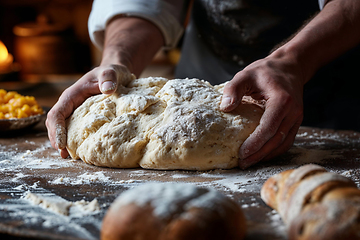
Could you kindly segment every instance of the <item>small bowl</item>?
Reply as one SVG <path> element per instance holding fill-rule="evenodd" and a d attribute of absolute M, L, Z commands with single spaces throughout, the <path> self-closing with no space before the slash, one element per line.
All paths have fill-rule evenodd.
<path fill-rule="evenodd" d="M 23 118 L 2 119 L 0 119 L 0 133 L 3 132 L 8 132 L 28 129 L 35 126 L 36 125 L 45 117 L 49 109 L 44 107 L 42 107 L 45 113 L 41 114 L 35 115 L 29 117 Z"/>

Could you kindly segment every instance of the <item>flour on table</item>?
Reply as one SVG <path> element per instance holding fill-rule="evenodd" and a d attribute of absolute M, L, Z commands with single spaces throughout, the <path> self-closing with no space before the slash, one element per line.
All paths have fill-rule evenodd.
<path fill-rule="evenodd" d="M 90 202 L 83 200 L 78 201 L 74 202 L 68 201 L 58 196 L 51 196 L 36 194 L 29 192 L 24 197 L 29 200 L 35 204 L 43 207 L 44 208 L 61 215 L 68 216 L 71 214 L 82 214 L 88 212 L 92 212 L 99 211 L 100 209 L 97 199 L 95 199 Z"/>
<path fill-rule="evenodd" d="M 298 164 L 315 163 L 321 163 L 328 159 L 339 157 L 342 155 L 334 153 L 335 152 L 331 150 L 315 149 L 307 149 L 302 147 L 296 146 L 295 146 L 289 150 L 289 153 L 293 154 L 297 154 L 296 155 L 292 160 L 291 158 L 291 162 Z"/>
<path fill-rule="evenodd" d="M 81 159 L 87 163 L 99 166 L 127 168 L 141 167 L 149 169 L 184 169 L 191 170 L 228 169 L 238 166 L 238 151 L 242 143 L 255 129 L 264 110 L 254 102 L 244 101 L 232 113 L 223 113 L 219 108 L 224 84 L 217 86 L 212 86 L 208 82 L 195 79 L 180 79 L 168 80 L 164 78 L 149 78 L 135 79 L 126 86 L 120 86 L 115 94 L 109 95 L 97 95 L 89 98 L 78 108 L 74 112 L 67 122 L 67 148 L 72 158 Z"/>

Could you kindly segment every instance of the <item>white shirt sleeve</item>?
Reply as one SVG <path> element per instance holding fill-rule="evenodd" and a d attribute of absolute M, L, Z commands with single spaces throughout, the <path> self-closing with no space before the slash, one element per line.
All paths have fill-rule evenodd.
<path fill-rule="evenodd" d="M 182 24 L 184 9 L 182 9 L 185 5 L 184 1 L 158 0 L 94 0 L 88 22 L 88 28 L 91 41 L 100 49 L 103 49 L 104 39 L 104 32 L 108 21 L 117 15 L 122 15 L 140 17 L 150 21 L 158 27 L 164 36 L 166 47 L 174 47 L 178 42 L 183 32 L 183 24 Z"/>
<path fill-rule="evenodd" d="M 322 10 L 328 0 L 318 0 L 319 5 L 320 9 L 321 10 Z"/>

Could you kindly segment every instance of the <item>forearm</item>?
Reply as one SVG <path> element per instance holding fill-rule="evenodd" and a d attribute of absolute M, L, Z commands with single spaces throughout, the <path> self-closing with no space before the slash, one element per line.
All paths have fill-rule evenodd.
<path fill-rule="evenodd" d="M 148 21 L 140 18 L 130 17 L 119 17 L 110 21 L 110 23 L 106 26 L 104 48 L 102 58 L 101 65 L 117 64 L 124 65 L 133 73 L 138 77 L 142 71 L 153 58 L 156 53 L 164 44 L 164 40 L 161 32 L 155 25 Z"/>
<path fill-rule="evenodd" d="M 331 0 L 315 18 L 311 21 L 292 39 L 273 53 L 276 56 L 281 56 L 288 55 L 291 59 L 295 59 L 295 63 L 299 64 L 303 75 L 304 83 L 308 81 L 318 69 L 355 46 L 360 43 L 360 32 L 358 28 L 360 25 L 360 2 L 357 0 Z"/>

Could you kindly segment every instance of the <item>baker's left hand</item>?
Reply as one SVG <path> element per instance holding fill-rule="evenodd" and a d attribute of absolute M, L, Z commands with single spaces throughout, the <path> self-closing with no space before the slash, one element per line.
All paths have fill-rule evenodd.
<path fill-rule="evenodd" d="M 246 95 L 250 96 L 256 100 L 265 100 L 265 110 L 259 124 L 252 134 L 246 139 L 240 148 L 239 153 L 239 167 L 244 169 L 262 160 L 267 160 L 286 152 L 292 145 L 303 118 L 303 89 L 304 81 L 302 73 L 296 61 L 288 56 L 274 54 L 252 63 L 243 70 L 237 73 L 230 82 L 225 85 L 223 96 L 220 108 L 224 111 L 228 112 L 236 108 L 241 102 L 242 97 Z"/>
<path fill-rule="evenodd" d="M 75 83 L 64 91 L 61 95 L 59 99 L 47 114 L 46 125 L 50 142 L 52 146 L 60 152 L 61 157 L 66 158 L 69 154 L 66 148 L 67 142 L 67 134 L 65 126 L 66 126 L 65 121 L 72 113 L 79 106 L 88 98 L 101 93 L 106 94 L 111 94 L 116 91 L 117 87 L 120 85 L 125 85 L 136 77 L 123 65 L 105 65 L 94 68 L 83 76 Z"/>

